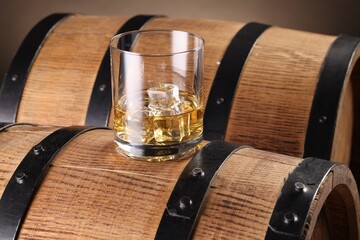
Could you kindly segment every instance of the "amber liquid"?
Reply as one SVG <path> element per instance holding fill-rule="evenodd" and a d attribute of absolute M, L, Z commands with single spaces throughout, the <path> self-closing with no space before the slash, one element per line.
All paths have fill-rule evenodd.
<path fill-rule="evenodd" d="M 146 91 L 143 91 L 134 101 L 139 103 L 136 107 L 130 105 L 131 101 L 127 101 L 120 99 L 115 107 L 114 122 L 114 128 L 116 136 L 123 141 L 133 145 L 147 145 L 160 146 L 183 143 L 201 137 L 203 130 L 203 106 L 199 104 L 195 96 L 183 91 L 179 92 L 181 107 L 181 111 L 173 111 L 148 109 L 150 104 Z"/>

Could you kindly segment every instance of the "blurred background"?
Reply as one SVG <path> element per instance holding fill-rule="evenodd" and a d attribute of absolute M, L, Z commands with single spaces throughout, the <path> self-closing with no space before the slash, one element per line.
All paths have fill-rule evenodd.
<path fill-rule="evenodd" d="M 36 23 L 46 16 L 52 13 L 76 13 L 96 15 L 112 15 L 131 16 L 139 14 L 164 14 L 172 17 L 195 18 L 217 19 L 241 22 L 255 21 L 295 29 L 334 35 L 343 33 L 360 37 L 360 0 L 354 0 L 274 0 L 183 0 L 179 1 L 159 0 L 133 0 L 129 1 L 121 0 L 19 0 L 1 0 L 0 17 L 0 83 L 6 71 L 21 42 L 28 32 Z"/>

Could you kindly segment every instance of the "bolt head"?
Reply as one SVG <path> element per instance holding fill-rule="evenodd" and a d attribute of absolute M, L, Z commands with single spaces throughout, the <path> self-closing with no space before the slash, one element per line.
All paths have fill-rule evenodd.
<path fill-rule="evenodd" d="M 224 103 L 225 99 L 221 97 L 216 100 L 217 105 L 220 105 Z"/>
<path fill-rule="evenodd" d="M 318 121 L 320 122 L 318 123 L 322 123 L 321 124 L 326 122 L 327 121 L 327 117 L 325 116 L 321 116 Z"/>
<path fill-rule="evenodd" d="M 39 154 L 44 151 L 44 149 L 42 145 L 36 145 L 33 150 L 36 155 L 40 155 Z"/>
<path fill-rule="evenodd" d="M 200 168 L 194 168 L 191 173 L 192 176 L 195 177 L 201 177 L 205 175 L 204 171 Z"/>
<path fill-rule="evenodd" d="M 19 184 L 23 184 L 24 182 L 24 180 L 26 176 L 26 174 L 22 172 L 18 173 L 15 175 L 16 182 Z"/>
<path fill-rule="evenodd" d="M 300 182 L 295 182 L 294 187 L 295 185 L 295 190 L 298 192 L 302 192 L 306 189 L 306 185 L 304 183 Z"/>
<path fill-rule="evenodd" d="M 289 212 L 288 212 L 284 214 L 284 223 L 289 224 L 294 223 L 298 221 L 298 217 L 295 213 Z"/>
<path fill-rule="evenodd" d="M 18 80 L 19 76 L 20 75 L 14 74 L 11 76 L 11 80 L 15 82 L 16 81 Z"/>
<path fill-rule="evenodd" d="M 179 207 L 182 211 L 183 210 L 187 209 L 191 207 L 193 203 L 191 199 L 188 197 L 182 197 L 179 201 Z"/>
<path fill-rule="evenodd" d="M 103 92 L 106 88 L 106 85 L 105 84 L 101 84 L 99 87 L 99 91 Z"/>

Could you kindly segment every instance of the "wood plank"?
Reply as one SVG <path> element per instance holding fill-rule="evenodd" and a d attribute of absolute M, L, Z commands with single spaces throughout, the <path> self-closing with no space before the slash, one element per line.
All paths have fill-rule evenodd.
<path fill-rule="evenodd" d="M 236 102 L 233 106 L 228 127 L 226 140 L 250 145 L 256 148 L 285 154 L 293 156 L 301 157 L 303 152 L 307 123 L 318 78 L 325 56 L 331 44 L 335 38 L 333 37 L 280 28 L 272 27 L 262 34 L 253 48 L 247 60 L 236 94 Z"/>
<path fill-rule="evenodd" d="M 93 85 L 101 62 L 108 47 L 110 39 L 128 18 L 122 17 L 100 17 L 76 15 L 68 18 L 59 24 L 47 38 L 38 55 L 35 60 L 26 83 L 19 109 L 19 113 L 17 117 L 17 122 L 35 122 L 38 124 L 67 126 L 70 125 L 84 125 L 87 108 L 92 91 Z"/>

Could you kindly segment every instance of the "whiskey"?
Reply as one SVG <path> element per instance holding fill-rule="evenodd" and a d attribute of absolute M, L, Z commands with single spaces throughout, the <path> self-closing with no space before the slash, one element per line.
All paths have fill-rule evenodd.
<path fill-rule="evenodd" d="M 143 145 L 162 146 L 178 144 L 197 139 L 202 136 L 203 128 L 203 106 L 200 104 L 195 96 L 184 91 L 179 91 L 177 96 L 164 97 L 160 98 L 152 97 L 148 90 L 146 90 L 132 96 L 123 95 L 115 107 L 114 122 L 114 128 L 117 138 L 121 141 L 134 145 Z"/>

